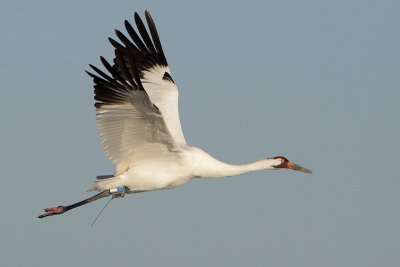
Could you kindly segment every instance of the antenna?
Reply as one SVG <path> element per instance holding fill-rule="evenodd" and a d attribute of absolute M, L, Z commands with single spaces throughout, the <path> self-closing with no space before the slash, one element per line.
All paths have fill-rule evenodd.
<path fill-rule="evenodd" d="M 114 198 L 115 197 L 112 197 L 101 210 L 94 220 L 91 226 L 91 228 L 92 228 L 99 217 L 104 210 L 108 205 Z"/>
<path fill-rule="evenodd" d="M 93 227 L 95 223 L 101 214 L 104 210 L 114 198 L 118 198 L 126 196 L 125 195 L 126 189 L 123 185 L 122 187 L 120 187 L 112 189 L 109 190 L 109 193 L 111 193 L 112 197 L 101 210 L 94 220 L 91 226 L 92 227 Z"/>

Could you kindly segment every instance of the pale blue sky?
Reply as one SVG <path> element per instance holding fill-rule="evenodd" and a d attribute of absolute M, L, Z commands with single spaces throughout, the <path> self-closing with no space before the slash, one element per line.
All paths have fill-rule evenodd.
<path fill-rule="evenodd" d="M 2 95 L 0 109 L 0 158 L 3 183 L 0 204 L 2 214 L 0 250 L 0 266 L 107 266 L 118 264 L 144 266 L 400 266 L 400 177 L 398 152 L 400 148 L 400 68 L 399 1 L 142 1 L 3 1 L 0 10 L 0 84 Z M 133 20 L 133 12 L 137 11 L 142 15 L 148 8 L 156 23 L 173 76 L 180 89 L 180 113 L 186 140 L 227 162 L 242 163 L 283 154 L 294 162 L 314 171 L 313 175 L 284 171 L 257 172 L 232 178 L 196 180 L 176 189 L 133 195 L 113 201 L 93 228 L 89 226 L 107 200 L 101 200 L 63 215 L 40 220 L 36 218 L 44 208 L 78 201 L 92 195 L 86 192 L 97 174 L 113 174 L 113 165 L 105 158 L 98 136 L 93 105 L 92 81 L 84 72 L 88 63 L 99 65 L 99 55 L 112 60 L 113 49 L 107 40 L 115 28 L 122 29 L 124 19 Z"/>

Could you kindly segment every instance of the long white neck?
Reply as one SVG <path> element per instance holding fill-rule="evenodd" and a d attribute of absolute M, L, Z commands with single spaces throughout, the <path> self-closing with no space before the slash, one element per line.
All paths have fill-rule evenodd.
<path fill-rule="evenodd" d="M 197 148 L 195 152 L 194 176 L 201 178 L 206 177 L 215 178 L 233 176 L 255 171 L 261 170 L 276 169 L 272 166 L 277 164 L 276 159 L 265 159 L 254 162 L 247 164 L 234 165 L 225 163 L 218 160 L 214 158 L 205 152 Z"/>

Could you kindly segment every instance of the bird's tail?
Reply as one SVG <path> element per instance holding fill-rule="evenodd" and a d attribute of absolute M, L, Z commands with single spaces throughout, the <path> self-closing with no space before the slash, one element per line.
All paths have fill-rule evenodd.
<path fill-rule="evenodd" d="M 108 176 L 98 176 L 95 182 L 94 181 L 95 185 L 92 188 L 88 190 L 88 192 L 93 191 L 102 191 L 111 189 L 119 187 L 124 186 L 120 177 Z"/>

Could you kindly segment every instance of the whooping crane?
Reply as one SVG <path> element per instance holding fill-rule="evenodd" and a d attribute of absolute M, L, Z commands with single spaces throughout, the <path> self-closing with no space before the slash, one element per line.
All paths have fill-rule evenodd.
<path fill-rule="evenodd" d="M 154 190 L 169 189 L 182 185 L 193 178 L 214 177 L 224 177 L 238 175 L 259 170 L 275 170 L 279 169 L 294 170 L 311 173 L 311 171 L 295 164 L 281 156 L 259 160 L 248 164 L 234 165 L 221 162 L 199 148 L 187 145 L 181 127 L 178 110 L 178 89 L 173 79 L 164 54 L 155 25 L 148 11 L 145 15 L 149 30 L 149 34 L 143 22 L 136 12 L 134 17 L 140 37 L 128 21 L 125 21 L 125 26 L 131 40 L 117 30 L 114 30 L 121 43 L 109 38 L 115 49 L 115 57 L 112 64 L 108 63 L 102 56 L 100 59 L 108 74 L 90 64 L 95 73 L 87 72 L 93 79 L 94 83 L 96 117 L 101 140 L 106 156 L 115 166 L 115 175 L 106 177 L 101 175 L 95 182 L 95 186 L 91 190 L 102 192 L 87 199 L 68 206 L 61 206 L 45 209 L 45 213 L 38 218 L 60 214 L 103 197 L 112 196 L 113 198 L 123 196 L 127 193 L 136 193 Z"/>

